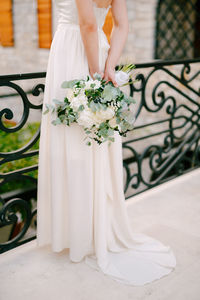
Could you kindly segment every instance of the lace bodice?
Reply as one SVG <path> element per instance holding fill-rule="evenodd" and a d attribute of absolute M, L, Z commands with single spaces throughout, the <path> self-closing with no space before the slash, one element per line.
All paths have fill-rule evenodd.
<path fill-rule="evenodd" d="M 54 0 L 55 4 L 56 3 L 58 11 L 58 24 L 62 23 L 69 24 L 77 24 L 78 26 L 78 16 L 77 9 L 76 5 L 75 0 Z M 93 2 L 94 8 L 94 12 L 96 17 L 97 23 L 99 28 L 102 28 L 103 25 L 105 20 L 106 15 L 110 7 L 110 6 L 106 8 L 98 8 L 95 2 Z"/>

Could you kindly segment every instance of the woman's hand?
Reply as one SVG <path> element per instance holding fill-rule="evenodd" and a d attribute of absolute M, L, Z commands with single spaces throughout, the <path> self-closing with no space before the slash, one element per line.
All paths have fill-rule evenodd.
<path fill-rule="evenodd" d="M 112 82 L 115 87 L 118 87 L 117 83 L 115 79 L 115 69 L 109 66 L 106 66 L 105 69 L 103 79 L 106 80 L 106 83 L 110 81 Z"/>

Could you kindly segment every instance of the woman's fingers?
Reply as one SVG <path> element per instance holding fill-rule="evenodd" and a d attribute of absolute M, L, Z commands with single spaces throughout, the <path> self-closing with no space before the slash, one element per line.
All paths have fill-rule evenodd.
<path fill-rule="evenodd" d="M 106 73 L 105 72 L 102 78 L 106 81 L 107 84 L 108 80 L 108 77 Z"/>
<path fill-rule="evenodd" d="M 113 75 L 110 77 L 112 82 L 115 87 L 119 86 L 117 84 L 117 83 L 115 79 L 115 74 L 111 74 Z"/>
<path fill-rule="evenodd" d="M 104 76 L 104 73 L 100 71 L 99 73 L 103 79 Z"/>
<path fill-rule="evenodd" d="M 115 72 L 114 71 L 110 72 L 106 70 L 104 74 L 103 78 L 107 84 L 110 80 L 116 88 L 117 87 L 118 87 L 117 83 L 115 79 Z"/>

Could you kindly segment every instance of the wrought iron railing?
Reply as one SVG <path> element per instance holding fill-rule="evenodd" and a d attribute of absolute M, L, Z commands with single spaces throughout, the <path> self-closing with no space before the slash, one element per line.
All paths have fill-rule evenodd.
<path fill-rule="evenodd" d="M 200 80 L 200 60 L 189 60 L 187 61 L 179 61 L 159 62 L 152 64 L 141 64 L 138 66 L 140 71 L 137 76 L 139 86 L 131 86 L 131 93 L 135 98 L 137 94 L 139 106 L 136 115 L 140 124 L 135 127 L 133 139 L 129 139 L 123 143 L 123 149 L 126 150 L 128 157 L 124 159 L 124 167 L 126 171 L 125 191 L 128 198 L 147 189 L 151 188 L 164 182 L 200 166 Z M 145 68 L 147 71 L 145 76 L 144 74 Z"/>
<path fill-rule="evenodd" d="M 135 112 L 136 117 L 135 128 L 123 141 L 124 165 L 124 188 L 126 199 L 178 176 L 200 166 L 200 88 L 199 84 L 200 70 L 200 60 L 180 61 L 156 62 L 137 65 L 136 72 L 137 82 L 130 86 L 130 93 L 137 101 Z M 34 149 L 39 140 L 40 128 L 38 127 L 32 137 L 26 144 L 14 150 L 6 151 L 0 151 L 0 253 L 36 238 L 36 208 L 31 201 L 37 197 L 37 175 L 32 173 L 37 171 L 37 164 L 31 164 L 25 167 L 3 170 L 4 166 L 14 162 L 38 156 L 38 148 Z M 31 97 L 36 99 L 42 96 L 44 91 L 44 80 L 47 73 L 20 74 L 4 76 L 0 76 L 0 87 L 13 89 L 11 97 L 19 96 L 23 109 L 20 119 L 14 124 L 9 124 L 14 116 L 13 109 L 8 107 L 2 108 L 0 99 L 0 131 L 5 133 L 4 141 L 1 135 L 0 147 L 8 136 L 20 131 L 27 124 L 31 110 L 38 110 L 41 114 L 42 103 L 33 104 L 30 100 Z M 2 193 L 2 186 L 16 181 L 24 183 L 25 187 L 7 192 Z M 30 81 L 34 81 L 34 86 L 31 91 L 27 92 L 16 82 Z M 26 185 L 27 180 L 32 183 Z M 32 235 L 29 229 L 33 228 Z M 1 98 L 5 101 L 5 96 Z M 1 236 L 4 231 L 4 237 Z M 36 78 L 39 82 L 35 82 Z"/>

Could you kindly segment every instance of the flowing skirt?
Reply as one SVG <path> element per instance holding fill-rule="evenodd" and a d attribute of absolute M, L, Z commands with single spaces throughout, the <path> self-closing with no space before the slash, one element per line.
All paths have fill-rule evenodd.
<path fill-rule="evenodd" d="M 142 285 L 160 278 L 168 274 L 175 268 L 176 262 L 175 256 L 169 246 L 164 245 L 153 238 L 143 234 L 134 232 L 130 225 L 125 203 L 123 188 L 122 144 L 120 135 L 115 132 L 115 142 L 109 146 L 107 142 L 98 146 L 94 141 L 90 147 L 86 145 L 84 139 L 84 131 L 77 123 L 69 127 L 63 124 L 54 126 L 51 122 L 53 116 L 49 114 L 42 115 L 39 151 L 37 209 L 37 246 L 51 245 L 52 251 L 59 252 L 68 247 L 71 262 L 79 262 L 83 260 L 90 266 L 110 276 L 117 281 L 132 285 Z M 45 103 L 52 103 L 53 99 L 64 100 L 66 90 L 61 88 L 61 83 L 66 80 L 85 78 L 89 73 L 87 60 L 78 25 L 59 24 L 51 45 L 48 62 L 42 113 L 46 110 Z M 103 71 L 108 53 L 109 47 L 106 37 L 102 30 L 99 30 L 99 61 L 101 70 Z"/>

